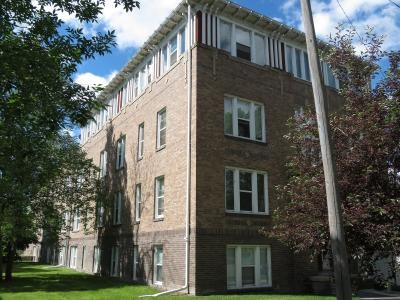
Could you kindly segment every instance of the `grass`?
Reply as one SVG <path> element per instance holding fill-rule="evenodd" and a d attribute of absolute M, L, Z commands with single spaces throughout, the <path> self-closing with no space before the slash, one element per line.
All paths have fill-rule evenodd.
<path fill-rule="evenodd" d="M 140 295 L 153 294 L 158 291 L 147 286 L 139 285 L 110 278 L 103 278 L 79 272 L 65 268 L 54 267 L 32 263 L 16 263 L 13 283 L 0 283 L 0 300 L 14 300 L 47 299 L 51 300 L 68 299 L 91 299 L 95 300 L 104 299 L 111 300 L 138 299 Z M 275 295 L 248 294 L 244 295 L 223 295 L 196 297 L 190 296 L 165 296 L 158 298 L 164 300 L 183 300 L 199 298 L 203 300 L 235 299 L 240 300 L 270 300 L 274 299 L 285 300 L 322 300 L 335 299 L 335 297 L 302 295 Z"/>

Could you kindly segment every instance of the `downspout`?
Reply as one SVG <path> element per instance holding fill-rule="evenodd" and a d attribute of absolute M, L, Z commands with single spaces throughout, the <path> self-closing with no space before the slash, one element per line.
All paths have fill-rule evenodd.
<path fill-rule="evenodd" d="M 185 244 L 185 283 L 182 287 L 166 291 L 151 295 L 145 295 L 139 296 L 139 298 L 152 297 L 156 297 L 160 296 L 174 293 L 185 290 L 189 293 L 189 285 L 190 263 L 190 208 L 191 186 L 191 116 L 192 94 L 192 37 L 191 14 L 191 8 L 189 0 L 185 0 L 188 6 L 187 17 L 187 40 L 188 48 L 187 53 L 188 57 L 187 62 L 187 110 L 187 156 L 186 181 L 185 226 L 185 238 L 184 236 Z"/>

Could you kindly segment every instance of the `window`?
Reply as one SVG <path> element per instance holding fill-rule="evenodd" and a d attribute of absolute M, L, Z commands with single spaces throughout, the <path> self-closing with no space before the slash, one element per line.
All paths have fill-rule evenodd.
<path fill-rule="evenodd" d="M 132 278 L 133 280 L 137 280 L 141 277 L 140 274 L 141 270 L 140 265 L 140 257 L 137 245 L 134 245 L 133 250 L 133 259 L 132 274 Z"/>
<path fill-rule="evenodd" d="M 100 166 L 99 164 L 100 170 L 100 177 L 102 178 L 106 176 L 107 174 L 107 150 L 106 152 L 105 150 L 100 153 Z"/>
<path fill-rule="evenodd" d="M 116 169 L 118 170 L 124 167 L 125 153 L 125 137 L 121 137 L 117 142 L 117 150 L 116 165 Z"/>
<path fill-rule="evenodd" d="M 136 98 L 138 95 L 139 79 L 139 75 L 137 73 L 134 78 L 134 97 Z"/>
<path fill-rule="evenodd" d="M 225 169 L 225 195 L 226 209 L 228 212 L 243 213 L 268 214 L 268 189 L 267 174 L 262 172 L 247 170 L 228 168 Z"/>
<path fill-rule="evenodd" d="M 254 287 L 267 287 L 271 286 L 271 267 L 270 246 L 250 246 L 246 245 L 238 246 L 229 245 L 226 252 L 227 260 L 227 289 L 236 289 Z"/>
<path fill-rule="evenodd" d="M 135 219 L 138 223 L 140 221 L 141 215 L 141 209 L 142 209 L 141 205 L 142 201 L 141 196 L 142 198 L 141 191 L 141 184 L 137 184 L 135 190 Z"/>
<path fill-rule="evenodd" d="M 154 275 L 153 283 L 156 284 L 162 284 L 163 280 L 163 247 L 161 246 L 155 246 L 154 249 L 154 259 L 153 257 L 154 263 Z"/>
<path fill-rule="evenodd" d="M 64 212 L 62 216 L 64 229 L 66 230 L 70 230 L 70 213 L 71 212 L 68 211 Z"/>
<path fill-rule="evenodd" d="M 225 22 L 221 20 L 220 23 L 220 48 L 226 51 L 231 52 L 231 48 L 232 30 L 232 24 L 230 23 Z"/>
<path fill-rule="evenodd" d="M 147 74 L 147 70 L 146 65 L 145 68 L 144 66 L 140 72 L 139 82 L 140 84 L 140 90 L 141 92 L 144 91 L 144 90 L 147 85 L 147 77 L 146 72 Z"/>
<path fill-rule="evenodd" d="M 77 246 L 71 246 L 70 249 L 70 259 L 69 264 L 70 268 L 74 268 L 74 270 L 77 266 Z"/>
<path fill-rule="evenodd" d="M 113 246 L 111 250 L 111 264 L 110 275 L 115 277 L 118 276 L 119 276 L 119 247 L 117 246 Z"/>
<path fill-rule="evenodd" d="M 162 49 L 162 73 L 166 72 L 168 68 L 168 48 L 166 44 Z"/>
<path fill-rule="evenodd" d="M 99 203 L 98 202 L 97 211 L 97 227 L 99 228 L 104 226 L 104 208 L 103 204 Z"/>
<path fill-rule="evenodd" d="M 179 33 L 180 39 L 180 54 L 183 54 L 186 50 L 186 32 L 185 27 L 181 29 Z"/>
<path fill-rule="evenodd" d="M 152 69 L 153 69 L 152 59 L 149 60 L 151 61 L 147 62 L 146 67 L 147 80 L 147 84 L 150 84 L 152 80 L 153 74 L 151 73 L 153 73 Z"/>
<path fill-rule="evenodd" d="M 177 60 L 177 37 L 176 35 L 170 40 L 169 45 L 169 51 L 170 61 L 169 65 L 172 66 Z"/>
<path fill-rule="evenodd" d="M 236 56 L 250 61 L 251 59 L 251 35 L 250 31 L 243 29 L 239 27 L 236 27 Z"/>
<path fill-rule="evenodd" d="M 96 246 L 94 247 L 93 260 L 93 273 L 99 273 L 100 271 L 100 270 L 101 252 L 100 247 Z"/>
<path fill-rule="evenodd" d="M 262 36 L 258 34 L 254 34 L 255 54 L 254 62 L 260 65 L 266 65 L 266 52 L 265 41 L 264 36 Z"/>
<path fill-rule="evenodd" d="M 85 244 L 82 248 L 82 252 L 81 265 L 81 269 L 84 269 L 84 267 L 85 253 L 86 247 Z"/>
<path fill-rule="evenodd" d="M 307 52 L 297 48 L 287 45 L 286 46 L 286 71 L 293 74 L 295 77 L 310 81 L 310 73 L 308 57 Z"/>
<path fill-rule="evenodd" d="M 66 248 L 67 247 L 63 246 L 61 248 L 60 246 L 59 252 L 58 263 L 59 265 L 63 265 L 64 267 L 65 263 L 65 252 Z"/>
<path fill-rule="evenodd" d="M 75 212 L 73 219 L 73 229 L 71 230 L 75 231 L 79 231 L 80 227 L 80 212 L 78 208 Z"/>
<path fill-rule="evenodd" d="M 265 142 L 265 121 L 264 106 L 254 102 L 242 99 L 236 97 L 226 96 L 224 102 L 224 120 L 225 134 Z"/>
<path fill-rule="evenodd" d="M 163 218 L 164 210 L 164 176 L 160 176 L 155 179 L 155 218 Z"/>
<path fill-rule="evenodd" d="M 144 123 L 142 123 L 139 125 L 138 132 L 138 160 L 143 158 L 144 150 Z"/>
<path fill-rule="evenodd" d="M 121 192 L 119 192 L 114 195 L 113 212 L 113 225 L 120 225 L 121 223 L 121 208 L 122 196 Z"/>
<path fill-rule="evenodd" d="M 332 70 L 328 64 L 324 62 L 322 63 L 323 69 L 323 73 L 325 84 L 330 87 L 337 88 L 339 88 L 339 85 L 337 80 L 334 75 Z"/>
<path fill-rule="evenodd" d="M 157 144 L 156 142 L 157 149 L 164 147 L 166 144 L 166 110 L 164 107 L 164 109 L 158 112 L 157 115 Z"/>

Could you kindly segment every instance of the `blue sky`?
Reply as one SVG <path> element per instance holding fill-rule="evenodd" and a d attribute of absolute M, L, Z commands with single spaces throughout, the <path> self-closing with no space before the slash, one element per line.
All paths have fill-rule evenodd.
<path fill-rule="evenodd" d="M 101 84 L 105 86 L 120 69 L 125 65 L 138 49 L 178 4 L 182 0 L 140 0 L 141 8 L 129 13 L 124 12 L 122 8 L 115 8 L 112 0 L 106 0 L 106 6 L 98 23 L 84 27 L 85 32 L 89 35 L 99 31 L 108 30 L 115 30 L 118 44 L 111 53 L 83 63 L 76 74 L 75 81 L 83 85 Z M 367 25 L 372 26 L 378 34 L 385 36 L 384 50 L 400 49 L 400 8 L 392 3 L 400 4 L 400 0 L 312 0 L 311 3 L 317 35 L 326 41 L 330 33 L 334 33 L 337 25 L 343 23 L 352 24 L 360 34 L 365 31 Z M 301 30 L 302 26 L 300 6 L 300 0 L 233 0 L 238 4 Z M 61 18 L 69 25 L 80 26 L 72 15 L 62 15 Z"/>

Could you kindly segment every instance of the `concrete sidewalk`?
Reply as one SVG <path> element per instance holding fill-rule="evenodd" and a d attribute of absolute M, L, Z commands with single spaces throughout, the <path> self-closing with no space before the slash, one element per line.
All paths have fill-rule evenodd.
<path fill-rule="evenodd" d="M 382 299 L 389 300 L 400 300 L 400 292 L 396 291 L 388 291 L 384 290 L 380 291 L 380 290 L 369 289 L 359 290 L 358 295 L 361 300 L 378 300 Z"/>

